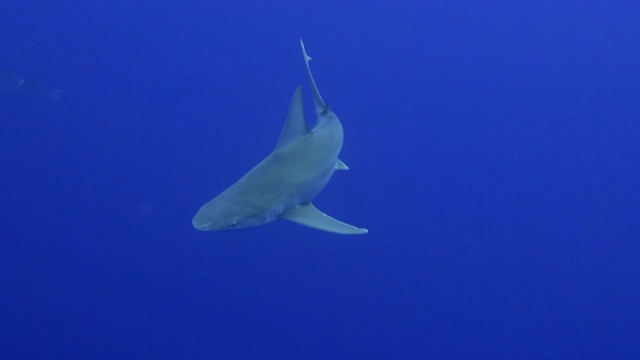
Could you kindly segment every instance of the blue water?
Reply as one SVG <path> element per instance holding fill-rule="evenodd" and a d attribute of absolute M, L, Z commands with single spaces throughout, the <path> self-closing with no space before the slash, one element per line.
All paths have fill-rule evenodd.
<path fill-rule="evenodd" d="M 6 91 L 0 94 L 0 359 L 634 359 L 640 358 L 640 4 L 632 1 L 584 2 L 560 1 L 503 2 L 453 1 L 361 2 L 137 1 L 5 1 L 0 4 L 0 70 L 65 93 L 56 100 L 40 93 Z M 243 175 L 275 147 L 296 85 L 304 85 L 311 120 L 310 88 L 297 40 L 304 38 L 320 91 L 344 124 L 345 140 L 341 158 L 352 170 L 338 173 L 313 203 L 328 214 L 371 231 L 365 236 L 345 237 L 282 222 L 237 232 L 203 233 L 192 228 L 191 219 L 200 206 Z"/>

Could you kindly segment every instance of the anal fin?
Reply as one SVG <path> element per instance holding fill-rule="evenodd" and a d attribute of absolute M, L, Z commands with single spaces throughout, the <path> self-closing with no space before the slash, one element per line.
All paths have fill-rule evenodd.
<path fill-rule="evenodd" d="M 307 203 L 305 204 L 301 204 L 286 212 L 281 215 L 280 218 L 313 228 L 320 230 L 341 234 L 363 234 L 368 232 L 368 230 L 363 228 L 359 228 L 345 223 L 331 217 L 321 212 L 312 203 Z"/>
<path fill-rule="evenodd" d="M 349 170 L 349 167 L 343 162 L 339 159 L 336 161 L 335 170 Z"/>

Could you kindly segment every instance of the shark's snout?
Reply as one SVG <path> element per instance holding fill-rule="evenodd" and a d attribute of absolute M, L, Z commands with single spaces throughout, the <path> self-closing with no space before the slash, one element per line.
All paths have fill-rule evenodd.
<path fill-rule="evenodd" d="M 192 224 L 195 229 L 202 231 L 206 231 L 210 229 L 211 223 L 203 220 L 200 212 L 198 212 L 194 217 L 192 220 Z"/>

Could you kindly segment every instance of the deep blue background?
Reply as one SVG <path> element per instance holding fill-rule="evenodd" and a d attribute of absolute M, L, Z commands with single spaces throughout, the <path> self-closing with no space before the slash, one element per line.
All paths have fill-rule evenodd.
<path fill-rule="evenodd" d="M 1 1 L 0 5 L 0 68 L 66 91 L 64 97 L 54 102 L 35 95 L 0 93 L 0 359 L 101 358 L 429 358 L 632 359 L 640 357 L 640 4 L 636 1 L 408 1 L 404 2 L 306 1 L 254 2 L 242 1 Z M 304 38 L 321 92 L 343 122 L 346 140 L 341 157 L 352 170 L 338 173 L 314 202 L 319 208 L 344 221 L 369 228 L 368 236 L 344 237 L 281 222 L 239 232 L 202 233 L 192 229 L 191 218 L 198 208 L 262 159 L 274 148 L 296 85 L 309 87 L 297 38 Z"/>

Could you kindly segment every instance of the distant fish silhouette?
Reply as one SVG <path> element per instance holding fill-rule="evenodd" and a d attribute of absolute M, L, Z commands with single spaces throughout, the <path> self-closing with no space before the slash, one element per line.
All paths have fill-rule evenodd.
<path fill-rule="evenodd" d="M 36 81 L 19 76 L 13 73 L 0 71 L 0 92 L 7 94 L 28 94 L 45 97 L 46 98 L 53 101 L 57 100 L 63 95 L 63 91 L 58 89 L 52 90 L 43 86 Z"/>
<path fill-rule="evenodd" d="M 338 118 L 321 97 L 309 67 L 310 58 L 305 51 L 304 45 L 300 39 L 303 55 L 312 87 L 317 119 L 316 127 L 309 128 L 304 117 L 302 89 L 298 86 L 291 103 L 287 120 L 275 150 L 265 159 L 234 184 L 215 198 L 202 206 L 192 220 L 193 225 L 197 230 L 210 231 L 243 228 L 257 226 L 280 219 L 287 220 L 316 229 L 341 234 L 361 234 L 368 233 L 366 229 L 347 224 L 324 214 L 311 203 L 311 199 L 324 188 L 336 170 L 345 170 L 349 168 L 338 158 L 343 142 L 343 129 Z"/>

